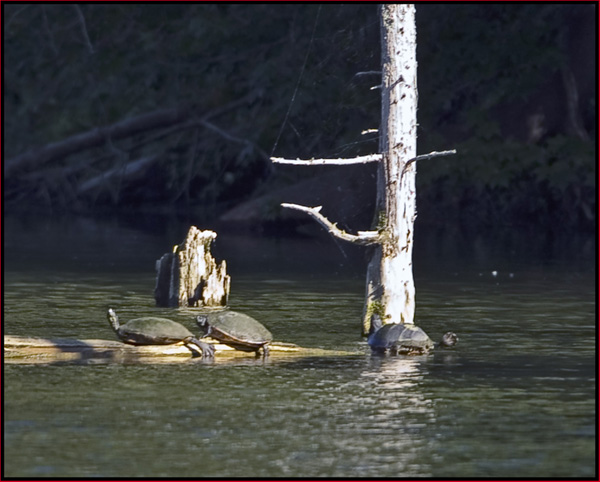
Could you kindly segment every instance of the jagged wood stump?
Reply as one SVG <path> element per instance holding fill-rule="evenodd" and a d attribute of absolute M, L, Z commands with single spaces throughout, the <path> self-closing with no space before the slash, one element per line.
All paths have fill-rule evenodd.
<path fill-rule="evenodd" d="M 155 298 L 157 306 L 166 307 L 215 307 L 226 306 L 228 300 L 230 288 L 230 278 L 226 273 L 226 263 L 224 259 L 219 265 L 211 254 L 211 245 L 218 234 L 210 230 L 202 231 L 192 225 L 183 244 L 175 246 L 172 253 L 166 253 L 156 262 L 157 276 L 155 291 Z"/>

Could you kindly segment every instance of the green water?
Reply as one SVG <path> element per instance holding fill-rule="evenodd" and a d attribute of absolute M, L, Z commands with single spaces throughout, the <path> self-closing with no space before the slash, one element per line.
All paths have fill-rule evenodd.
<path fill-rule="evenodd" d="M 461 339 L 456 349 L 418 357 L 373 357 L 359 334 L 364 287 L 365 253 L 324 239 L 278 239 L 219 234 L 215 251 L 227 260 L 233 279 L 230 306 L 260 319 L 279 340 L 304 346 L 347 350 L 355 355 L 274 361 L 245 357 L 235 360 L 207 362 L 192 359 L 176 364 L 124 364 L 107 361 L 38 365 L 4 364 L 4 476 L 9 477 L 260 477 L 436 477 L 594 477 L 596 472 L 596 347 L 594 255 L 590 243 L 535 245 L 509 240 L 438 238 L 421 233 L 416 248 L 417 323 L 435 340 L 451 328 Z M 8 221 L 5 226 L 4 334 L 114 339 L 105 317 L 106 308 L 113 305 L 124 319 L 151 314 L 167 316 L 193 328 L 193 312 L 153 308 L 154 261 L 184 237 L 186 226 L 152 229 L 114 222 Z"/>

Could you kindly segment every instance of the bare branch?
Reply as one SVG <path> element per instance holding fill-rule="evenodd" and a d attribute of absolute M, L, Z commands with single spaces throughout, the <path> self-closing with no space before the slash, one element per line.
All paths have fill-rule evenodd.
<path fill-rule="evenodd" d="M 456 154 L 456 150 L 454 148 L 453 150 L 441 151 L 433 151 L 427 154 L 417 156 L 407 161 L 404 166 L 400 177 L 401 179 L 411 164 L 417 161 L 422 160 L 426 160 L 434 157 L 438 157 L 451 155 Z"/>
<path fill-rule="evenodd" d="M 4 32 L 8 32 L 10 25 L 15 18 L 21 13 L 25 10 L 32 5 L 24 5 L 23 7 L 19 9 L 9 17 L 5 25 L 4 26 Z"/>
<path fill-rule="evenodd" d="M 56 58 L 59 54 L 59 52 L 54 41 L 54 37 L 50 28 L 49 24 L 46 10 L 45 5 L 42 9 L 43 15 L 43 26 L 48 38 L 48 44 L 53 53 Z M 46 95 L 51 96 L 48 92 L 48 88 L 46 86 Z"/>
<path fill-rule="evenodd" d="M 118 178 L 131 178 L 138 175 L 150 165 L 158 161 L 162 157 L 162 153 L 160 154 L 141 158 L 121 166 L 116 167 L 90 179 L 81 184 L 78 189 L 78 194 L 82 194 L 95 189 L 101 186 L 109 184 Z"/>
<path fill-rule="evenodd" d="M 567 107 L 569 127 L 576 135 L 578 137 L 583 140 L 589 140 L 589 136 L 583 127 L 583 122 L 579 107 L 579 97 L 576 80 L 572 71 L 569 67 L 563 67 L 561 70 L 562 78 L 564 87 L 567 94 Z"/>
<path fill-rule="evenodd" d="M 361 156 L 349 159 L 340 158 L 334 159 L 313 159 L 307 160 L 295 159 L 295 160 L 276 157 L 271 157 L 272 162 L 282 164 L 307 166 L 322 165 L 341 165 L 362 164 L 370 162 L 379 162 L 382 158 L 382 154 L 370 154 L 372 155 Z M 434 151 L 428 154 L 420 155 L 407 161 L 405 165 L 404 170 L 414 162 L 440 156 L 445 156 L 453 154 L 456 154 L 456 150 L 449 150 L 447 151 Z M 367 131 L 363 131 L 363 134 L 370 132 L 378 130 L 371 130 Z"/>
<path fill-rule="evenodd" d="M 272 162 L 281 164 L 298 165 L 308 166 L 313 165 L 339 165 L 362 164 L 370 162 L 379 162 L 382 158 L 381 154 L 372 154 L 365 156 L 360 156 L 355 158 L 349 159 L 337 158 L 339 159 L 318 159 L 302 160 L 298 159 L 294 160 L 274 157 L 271 157 Z"/>
<path fill-rule="evenodd" d="M 217 133 L 226 139 L 232 142 L 243 144 L 250 147 L 263 156 L 265 159 L 268 158 L 268 154 L 261 149 L 253 142 L 247 139 L 238 137 L 231 134 L 220 128 L 214 124 L 205 120 L 201 119 L 199 122 L 201 125 Z"/>
<path fill-rule="evenodd" d="M 58 158 L 63 158 L 69 155 L 86 149 L 104 144 L 109 138 L 114 140 L 132 136 L 141 132 L 180 123 L 189 117 L 190 113 L 188 107 L 183 108 L 165 109 L 125 119 L 108 126 L 98 127 L 83 133 L 77 134 L 62 140 L 48 144 L 38 149 L 34 149 L 7 160 L 4 165 L 4 173 L 7 177 L 15 170 L 34 164 L 38 165 L 46 163 Z"/>
<path fill-rule="evenodd" d="M 91 43 L 86 25 L 86 22 L 80 7 L 76 4 L 72 5 L 75 9 L 79 20 L 83 38 L 88 49 L 90 54 L 94 54 L 94 49 Z"/>
<path fill-rule="evenodd" d="M 368 71 L 358 72 L 353 76 L 356 77 L 368 75 L 382 75 L 382 71 L 380 70 L 378 71 Z"/>
<path fill-rule="evenodd" d="M 3 167 L 5 176 L 9 176 L 20 169 L 33 165 L 39 166 L 57 159 L 66 157 L 72 154 L 94 147 L 101 146 L 106 143 L 109 139 L 113 141 L 134 136 L 154 129 L 172 127 L 190 120 L 206 120 L 213 118 L 241 105 L 247 101 L 247 96 L 216 109 L 202 116 L 195 113 L 192 107 L 188 106 L 158 110 L 137 116 L 124 119 L 110 125 L 94 128 L 90 130 L 25 152 L 5 161 Z M 183 126 L 186 128 L 194 123 Z"/>
<path fill-rule="evenodd" d="M 347 233 L 339 228 L 320 213 L 322 206 L 314 207 L 309 207 L 296 204 L 282 203 L 281 207 L 298 210 L 306 213 L 327 229 L 330 234 L 338 238 L 355 244 L 364 246 L 369 245 L 379 244 L 381 241 L 379 233 L 375 231 L 359 231 L 357 236 Z"/>
<path fill-rule="evenodd" d="M 410 163 L 421 160 L 425 160 L 430 158 L 437 157 L 446 156 L 456 154 L 456 149 L 452 149 L 454 150 L 438 151 L 433 151 L 427 154 L 421 155 L 419 155 L 412 159 L 407 162 L 407 164 Z"/>

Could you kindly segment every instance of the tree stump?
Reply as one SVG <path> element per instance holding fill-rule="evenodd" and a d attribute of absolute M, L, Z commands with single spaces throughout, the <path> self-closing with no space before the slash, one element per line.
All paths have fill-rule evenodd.
<path fill-rule="evenodd" d="M 172 253 L 166 253 L 156 262 L 157 276 L 156 285 L 154 293 L 157 307 L 222 307 L 227 305 L 230 288 L 230 276 L 226 274 L 226 263 L 224 259 L 219 265 L 211 254 L 211 245 L 218 234 L 210 230 L 202 231 L 192 225 L 183 244 L 175 246 Z"/>

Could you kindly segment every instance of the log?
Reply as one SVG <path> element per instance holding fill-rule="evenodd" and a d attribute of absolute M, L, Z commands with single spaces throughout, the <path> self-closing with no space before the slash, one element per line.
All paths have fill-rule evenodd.
<path fill-rule="evenodd" d="M 191 109 L 187 106 L 168 109 L 164 109 L 121 120 L 111 125 L 95 128 L 83 133 L 77 134 L 62 140 L 48 144 L 40 148 L 33 149 L 7 160 L 4 166 L 4 176 L 10 176 L 15 171 L 33 166 L 37 168 L 56 159 L 62 158 L 87 149 L 103 145 L 109 140 L 117 140 L 128 137 L 150 130 L 173 125 L 185 121 L 191 114 Z"/>
<path fill-rule="evenodd" d="M 94 360 L 101 361 L 163 363 L 180 362 L 189 360 L 192 354 L 189 348 L 181 343 L 172 345 L 148 345 L 140 346 L 130 345 L 117 341 L 98 339 L 90 339 L 42 338 L 4 335 L 4 363 L 23 364 L 49 363 L 65 361 L 79 361 Z M 269 345 L 269 360 L 293 357 L 320 356 L 335 356 L 358 355 L 354 352 L 351 352 L 313 348 L 304 348 L 291 343 L 274 342 Z M 229 360 L 244 357 L 252 359 L 258 357 L 252 352 L 245 352 L 234 349 L 209 338 L 202 340 L 215 345 L 215 360 Z"/>
<path fill-rule="evenodd" d="M 201 116 L 195 107 L 187 104 L 172 108 L 166 108 L 128 118 L 122 119 L 112 124 L 93 128 L 89 130 L 49 144 L 29 150 L 3 162 L 4 177 L 8 177 L 20 171 L 40 170 L 44 165 L 77 153 L 112 142 L 142 134 L 153 130 L 181 125 L 191 119 L 196 123 L 195 119 L 199 119 L 206 124 L 208 120 L 248 103 L 249 96 L 245 96 L 230 103 L 215 109 Z M 204 124 L 210 128 L 214 126 Z"/>
<path fill-rule="evenodd" d="M 140 176 L 150 166 L 158 161 L 162 158 L 162 154 L 154 155 L 140 158 L 109 170 L 83 182 L 77 189 L 78 194 L 83 194 L 96 189 L 104 185 L 110 184 L 116 181 L 125 179 L 130 180 Z"/>
<path fill-rule="evenodd" d="M 230 290 L 230 276 L 226 274 L 226 264 L 225 260 L 218 264 L 211 254 L 210 248 L 217 234 L 210 230 L 202 231 L 192 225 L 185 240 L 181 245 L 175 246 L 172 253 L 166 253 L 156 262 L 157 276 L 156 285 L 154 293 L 157 307 L 226 307 Z"/>

